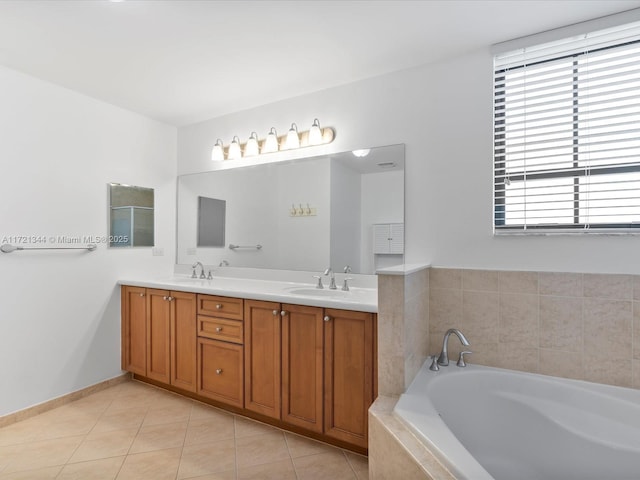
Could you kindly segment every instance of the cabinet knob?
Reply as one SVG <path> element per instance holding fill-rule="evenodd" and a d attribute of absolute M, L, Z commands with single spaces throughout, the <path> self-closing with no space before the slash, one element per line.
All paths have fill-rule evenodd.
<path fill-rule="evenodd" d="M 281 317 L 282 316 L 283 317 L 287 315 L 287 312 L 283 310 L 280 312 Z"/>
<path fill-rule="evenodd" d="M 220 310 L 221 309 L 223 308 L 223 305 L 221 304 L 216 304 L 216 309 Z"/>
<path fill-rule="evenodd" d="M 170 296 L 166 299 L 168 299 L 168 301 L 173 301 L 174 299 L 174 297 Z"/>
<path fill-rule="evenodd" d="M 216 369 L 216 373 L 217 375 L 221 375 L 223 372 L 223 370 L 221 369 Z"/>
<path fill-rule="evenodd" d="M 324 316 L 323 320 L 326 322 L 330 321 L 331 319 L 331 317 L 329 316 Z"/>
<path fill-rule="evenodd" d="M 273 310 L 273 312 L 272 312 L 274 316 L 278 315 L 279 312 L 277 310 Z"/>
<path fill-rule="evenodd" d="M 168 300 L 169 297 L 167 296 L 163 296 L 163 300 L 166 300 L 164 301 Z"/>
<path fill-rule="evenodd" d="M 140 293 L 139 295 L 140 297 L 144 297 L 146 295 L 144 293 Z"/>
<path fill-rule="evenodd" d="M 216 328 L 216 332 L 220 332 L 223 331 L 223 327 L 219 326 L 217 327 Z"/>

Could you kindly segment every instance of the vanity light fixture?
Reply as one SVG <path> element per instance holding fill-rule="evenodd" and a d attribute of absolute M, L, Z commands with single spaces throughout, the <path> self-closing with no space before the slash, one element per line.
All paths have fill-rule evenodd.
<path fill-rule="evenodd" d="M 238 136 L 234 136 L 231 143 L 229 147 L 227 158 L 227 159 L 232 160 L 240 159 L 242 156 L 241 150 L 240 143 Z"/>
<path fill-rule="evenodd" d="M 370 153 L 370 149 L 358 149 L 352 151 L 353 155 L 360 158 L 365 157 Z"/>
<path fill-rule="evenodd" d="M 333 128 L 329 127 L 320 128 L 319 119 L 315 118 L 310 130 L 298 132 L 296 123 L 292 123 L 287 134 L 279 137 L 275 127 L 271 127 L 265 139 L 260 141 L 256 132 L 252 132 L 247 141 L 241 144 L 238 136 L 234 136 L 230 145 L 225 148 L 222 140 L 218 139 L 212 149 L 211 156 L 213 161 L 231 160 L 288 150 L 292 150 L 312 146 L 329 144 L 334 140 L 335 132 Z"/>
<path fill-rule="evenodd" d="M 320 126 L 319 121 L 316 117 L 309 131 L 308 136 L 308 145 L 317 145 L 321 144 L 323 139 L 322 136 L 322 132 Z"/>
<path fill-rule="evenodd" d="M 259 148 L 258 137 L 256 132 L 252 132 L 249 138 L 246 143 L 244 151 L 244 156 L 246 157 L 251 156 L 255 156 L 259 154 Z"/>
<path fill-rule="evenodd" d="M 224 159 L 224 148 L 223 143 L 221 139 L 217 139 L 217 140 L 212 150 L 211 157 L 212 161 L 223 161 Z"/>
<path fill-rule="evenodd" d="M 271 128 L 264 142 L 261 153 L 268 153 L 277 152 L 279 148 L 278 139 L 277 133 L 275 127 L 271 127 Z"/>
<path fill-rule="evenodd" d="M 300 147 L 300 138 L 298 132 L 296 123 L 292 123 L 287 135 L 286 142 L 284 148 L 288 150 L 295 149 Z"/>

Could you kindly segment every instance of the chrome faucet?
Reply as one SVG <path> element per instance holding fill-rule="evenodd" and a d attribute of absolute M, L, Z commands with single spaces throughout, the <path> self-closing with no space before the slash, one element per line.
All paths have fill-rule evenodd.
<path fill-rule="evenodd" d="M 445 333 L 443 341 L 443 345 L 442 350 L 437 360 L 437 364 L 444 366 L 449 365 L 448 350 L 448 342 L 449 338 L 452 333 L 456 335 L 464 346 L 468 346 L 470 345 L 468 341 L 464 335 L 458 329 L 452 328 Z"/>
<path fill-rule="evenodd" d="M 201 272 L 199 276 L 200 279 L 206 279 L 206 277 L 204 271 L 204 267 L 202 263 L 200 262 L 195 262 L 191 267 L 193 270 L 191 278 L 198 278 L 196 274 L 196 269 L 199 265 L 201 269 Z"/>
<path fill-rule="evenodd" d="M 219 267 L 225 266 L 229 266 L 229 262 L 225 260 L 223 260 L 219 263 Z"/>
<path fill-rule="evenodd" d="M 323 275 L 328 276 L 326 275 L 330 275 L 330 284 L 329 289 L 336 290 L 337 288 L 335 280 L 335 274 L 332 269 L 331 267 L 330 267 L 325 270 Z"/>
<path fill-rule="evenodd" d="M 344 271 L 345 275 L 344 282 L 342 288 L 343 291 L 349 291 L 348 280 L 351 280 L 352 278 L 346 276 L 352 271 L 352 270 L 350 266 L 348 265 L 344 267 Z"/>

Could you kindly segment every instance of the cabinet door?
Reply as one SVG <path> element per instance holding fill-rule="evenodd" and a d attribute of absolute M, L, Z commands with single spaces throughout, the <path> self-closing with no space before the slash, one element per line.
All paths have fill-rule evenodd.
<path fill-rule="evenodd" d="M 323 428 L 323 404 L 322 400 L 323 386 L 323 317 L 321 308 L 292 305 L 283 305 L 282 309 L 285 314 L 282 319 L 282 420 L 295 425 L 321 433 Z"/>
<path fill-rule="evenodd" d="M 240 345 L 202 338 L 198 338 L 198 364 L 197 368 L 198 374 L 198 393 L 209 398 L 231 405 L 242 408 L 243 404 L 243 347 Z"/>
<path fill-rule="evenodd" d="M 253 411 L 277 419 L 281 418 L 281 311 L 279 303 L 245 300 L 245 309 L 245 409 Z"/>
<path fill-rule="evenodd" d="M 197 351 L 196 332 L 196 295 L 192 293 L 178 292 L 171 292 L 171 335 L 170 339 L 171 353 L 171 384 L 191 392 L 196 392 L 196 355 Z"/>
<path fill-rule="evenodd" d="M 373 224 L 373 254 L 386 254 L 390 253 L 390 248 L 389 246 L 391 238 L 390 235 L 391 235 L 390 228 L 389 224 Z"/>
<path fill-rule="evenodd" d="M 122 369 L 141 375 L 146 375 L 146 289 L 141 287 L 121 286 L 121 299 L 122 311 L 121 315 L 122 355 Z"/>
<path fill-rule="evenodd" d="M 325 342 L 324 366 L 325 370 L 325 402 L 324 433 L 328 436 L 367 448 L 367 412 L 373 400 L 373 350 L 373 315 L 368 313 L 326 309 L 324 326 Z"/>
<path fill-rule="evenodd" d="M 390 238 L 389 253 L 394 254 L 404 254 L 404 223 L 398 223 L 396 224 L 390 224 Z"/>
<path fill-rule="evenodd" d="M 171 323 L 171 303 L 169 300 L 170 292 L 165 290 L 147 289 L 147 304 L 146 302 L 147 314 L 147 376 L 152 379 L 170 384 L 170 345 Z"/>

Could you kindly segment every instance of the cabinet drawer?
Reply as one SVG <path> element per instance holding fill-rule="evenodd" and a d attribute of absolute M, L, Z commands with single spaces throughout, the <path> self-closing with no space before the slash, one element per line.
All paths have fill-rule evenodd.
<path fill-rule="evenodd" d="M 198 295 L 198 314 L 218 317 L 236 320 L 243 320 L 243 300 L 235 298 L 214 296 L 210 295 Z"/>
<path fill-rule="evenodd" d="M 218 340 L 226 341 L 241 344 L 243 343 L 243 323 L 240 321 L 198 315 L 198 336 Z"/>
<path fill-rule="evenodd" d="M 198 338 L 198 394 L 224 403 L 242 408 L 244 403 L 243 388 L 243 346 L 210 339 Z"/>

